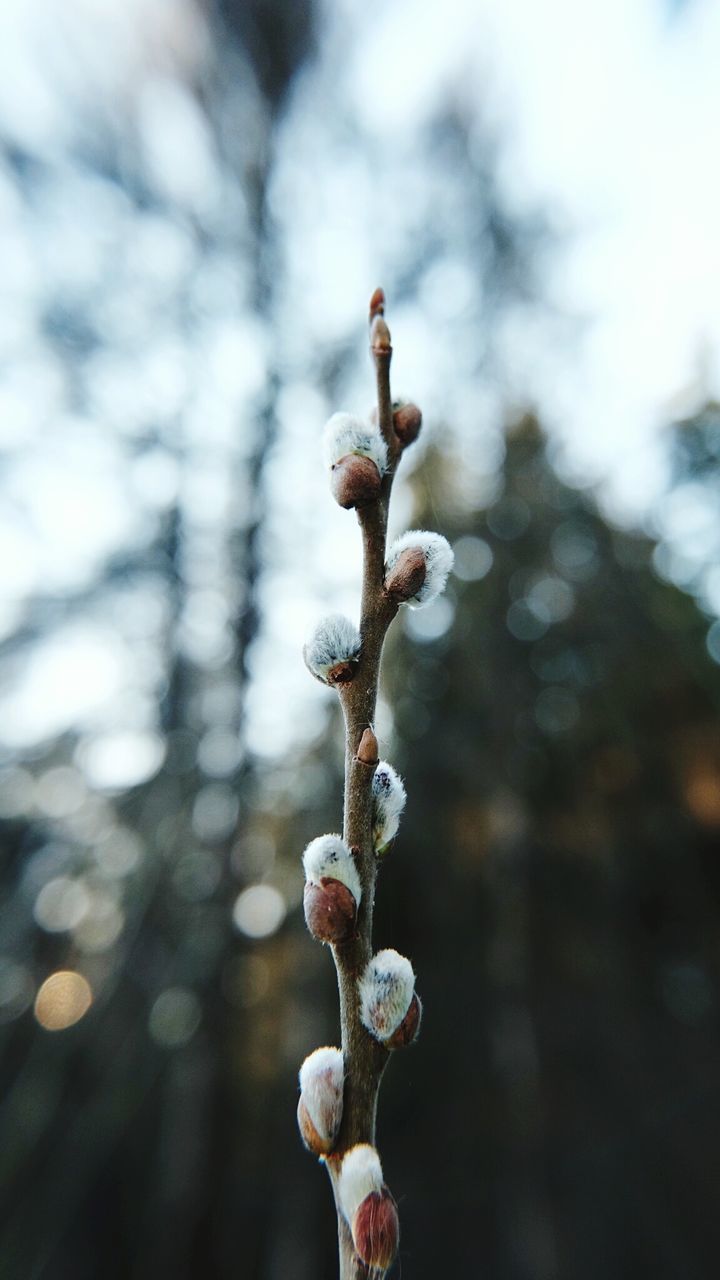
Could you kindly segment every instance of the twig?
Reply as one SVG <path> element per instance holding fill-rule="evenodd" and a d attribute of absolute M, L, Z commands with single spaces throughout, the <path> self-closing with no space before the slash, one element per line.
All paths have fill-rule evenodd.
<path fill-rule="evenodd" d="M 392 567 L 385 562 L 388 511 L 395 470 L 404 447 L 416 437 L 422 417 L 414 405 L 394 410 L 390 388 L 391 340 L 384 318 L 384 294 L 376 289 L 370 304 L 371 348 L 377 378 L 377 423 L 370 425 L 336 414 L 327 427 L 336 496 L 343 506 L 356 508 L 363 544 L 363 577 L 360 628 L 355 645 L 352 624 L 337 618 L 325 620 L 305 649 L 306 662 L 315 675 L 338 688 L 345 721 L 345 780 L 343 837 L 321 837 L 306 849 L 306 919 L 313 934 L 332 945 L 340 999 L 342 1060 L 337 1050 L 320 1050 L 306 1060 L 301 1073 L 300 1128 L 307 1146 L 324 1159 L 331 1179 L 337 1209 L 341 1280 L 363 1280 L 369 1273 L 384 1274 L 396 1252 L 398 1232 L 396 1206 L 385 1184 L 374 1147 L 378 1089 L 392 1049 L 413 1040 L 421 1017 L 411 965 L 394 951 L 372 958 L 372 925 L 378 862 L 378 780 L 393 791 L 397 817 L 404 801 L 404 789 L 389 765 L 379 768 L 377 740 L 373 731 L 383 642 L 402 602 L 426 603 L 443 587 L 453 556 L 443 538 L 433 534 L 407 534 Z M 398 817 L 384 833 L 394 835 Z M 376 997 L 371 979 L 379 978 Z"/>

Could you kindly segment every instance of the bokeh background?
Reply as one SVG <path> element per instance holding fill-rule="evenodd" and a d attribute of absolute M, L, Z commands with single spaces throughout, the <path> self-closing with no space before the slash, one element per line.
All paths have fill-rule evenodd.
<path fill-rule="evenodd" d="M 419 1045 L 393 1060 L 381 1093 L 379 1137 L 386 1175 L 401 1205 L 401 1275 L 484 1275 L 495 1280 L 706 1280 L 717 1275 L 720 1120 L 720 403 L 719 7 L 711 0 L 546 0 L 369 0 L 6 0 L 0 11 L 0 832 L 0 1271 L 4 1280 L 327 1280 L 336 1275 L 334 1217 L 325 1174 L 300 1147 L 295 1127 L 296 1071 L 305 1054 L 338 1036 L 332 960 L 304 932 L 300 854 L 308 839 L 341 824 L 341 729 L 333 696 L 308 678 L 299 655 L 306 628 L 326 610 L 358 615 L 359 543 L 354 517 L 332 505 L 319 456 L 318 433 L 332 410 L 367 411 L 374 387 L 364 324 L 370 292 L 384 285 L 395 348 L 394 387 L 423 405 L 425 434 L 401 465 L 392 528 L 428 525 L 453 541 L 457 569 L 442 600 L 397 622 L 388 644 L 378 725 L 382 752 L 406 777 L 409 810 L 380 882 L 375 940 L 411 956 L 427 1013 Z"/>

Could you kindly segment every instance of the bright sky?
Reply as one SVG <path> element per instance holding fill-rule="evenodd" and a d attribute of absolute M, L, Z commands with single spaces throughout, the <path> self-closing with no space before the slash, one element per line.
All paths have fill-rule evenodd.
<path fill-rule="evenodd" d="M 292 207 L 283 227 L 296 300 L 312 296 L 320 333 L 354 335 L 370 281 L 383 281 L 394 246 L 410 233 L 401 216 L 377 212 L 377 194 L 396 155 L 399 189 L 417 179 L 407 159 L 420 126 L 454 93 L 495 124 L 501 143 L 501 180 L 513 206 L 545 208 L 565 239 L 543 284 L 549 301 L 578 319 L 566 347 L 558 349 L 551 333 L 520 320 L 504 333 L 510 391 L 537 404 L 544 422 L 564 445 L 557 461 L 571 480 L 599 483 L 607 509 L 623 521 L 643 519 L 662 493 L 667 475 L 657 434 L 674 414 L 696 408 L 698 397 L 720 388 L 720 171 L 713 160 L 712 138 L 720 136 L 720 6 L 708 0 L 672 8 L 656 0 L 546 0 L 405 0 L 360 7 L 349 0 L 331 10 L 319 77 L 301 86 L 289 124 L 295 144 L 285 161 L 291 176 L 279 182 L 278 215 Z M 319 515 L 295 552 L 287 547 L 285 580 L 268 582 L 264 609 L 270 643 L 292 670 L 291 636 L 311 617 L 335 607 L 353 615 L 357 597 L 357 538 L 353 522 L 327 507 L 326 491 L 305 443 L 324 410 L 310 387 L 287 399 L 287 422 L 276 474 L 295 473 Z M 444 342 L 442 309 L 421 292 L 421 308 L 408 315 L 389 310 L 395 346 L 395 382 L 422 403 L 429 426 L 449 414 L 463 435 L 462 303 L 458 297 L 449 341 Z M 254 744 L 261 752 L 278 739 L 281 718 L 259 655 L 251 703 Z M 368 170 L 348 141 L 348 119 L 376 142 L 375 168 Z M 330 91 L 338 92 L 336 133 L 331 112 L 319 146 L 317 123 Z M 362 411 L 371 384 L 368 367 L 352 401 L 330 407 Z M 482 388 L 475 387 L 472 411 L 474 433 Z M 296 171 L 304 172 L 311 197 L 303 199 Z M 459 296 L 467 283 L 459 268 L 454 279 Z M 487 420 L 504 411 L 489 398 Z M 460 396 L 448 406 L 448 389 L 455 386 Z M 337 90 L 337 66 L 347 69 Z"/>
<path fill-rule="evenodd" d="M 570 475 L 603 481 L 608 502 L 621 515 L 641 514 L 662 490 L 663 470 L 656 432 L 674 412 L 692 407 L 701 390 L 720 391 L 720 170 L 716 157 L 720 125 L 720 5 L 714 0 L 543 0 L 375 0 L 328 3 L 319 71 L 297 88 L 278 180 L 278 206 L 293 213 L 287 229 L 289 294 L 306 299 L 309 272 L 318 316 L 339 336 L 353 332 L 397 236 L 410 234 L 399 216 L 392 225 L 389 249 L 379 236 L 372 187 L 351 149 L 334 153 L 333 115 L 355 118 L 366 137 L 403 157 L 422 123 L 451 92 L 476 104 L 498 127 L 503 185 L 513 205 L 544 205 L 566 238 L 544 283 L 549 300 L 579 318 L 569 350 L 549 349 L 547 336 L 522 325 L 504 335 L 518 398 L 533 398 L 565 448 L 563 464 Z M 190 338 L 170 307 L 192 269 L 194 248 L 184 220 L 134 218 L 121 192 L 68 168 L 66 198 L 26 222 L 8 172 L 0 170 L 0 227 L 8 249 L 0 327 L 0 439 L 13 460 L 8 509 L 0 514 L 0 628 L 14 626 L 17 595 L 43 581 L 57 588 L 83 581 L 117 542 L 140 544 L 147 533 L 130 498 L 144 491 L 160 509 L 183 483 L 201 524 L 208 491 L 219 495 L 236 447 L 233 433 L 263 382 L 266 353 L 249 315 L 236 314 L 244 283 L 232 250 L 202 277 L 198 329 Z M 154 182 L 194 218 L 213 220 L 234 194 L 223 188 L 214 143 L 195 101 L 173 75 L 202 45 L 202 31 L 187 0 L 157 0 L 150 9 L 137 0 L 8 0 L 0 9 L 0 132 L 51 157 L 61 153 L 71 135 L 70 112 L 100 94 L 135 120 Z M 287 564 L 286 580 L 267 584 L 268 633 L 299 667 L 298 636 L 322 608 L 354 610 L 356 580 L 347 575 L 353 523 L 332 508 L 306 439 L 332 408 L 363 409 L 361 403 L 326 407 L 316 389 L 299 381 L 284 388 L 278 411 L 284 429 L 275 464 L 317 496 L 318 519 Z M 66 629 L 22 670 L 15 667 L 0 710 L 15 745 L 69 722 L 100 730 L 125 696 L 129 654 L 97 628 L 79 639 Z M 47 280 L 78 293 L 105 268 L 114 235 L 127 257 L 102 306 L 115 347 L 94 360 L 87 420 L 74 417 L 58 369 L 34 329 Z M 459 358 L 455 345 L 441 356 L 427 309 L 396 316 L 397 374 L 433 417 L 438 407 L 438 361 Z M 183 481 L 163 454 L 123 471 L 123 440 L 148 414 L 148 404 L 173 424 L 181 411 L 191 464 Z M 285 699 L 268 698 L 259 654 L 252 745 L 270 751 L 288 714 Z M 318 186 L 297 187 L 292 155 L 317 167 Z M 88 673 L 76 707 L 64 674 L 70 660 Z M 152 731 L 146 690 L 143 715 L 119 729 Z M 311 689 L 304 724 L 315 725 L 322 691 Z M 202 472 L 211 435 L 215 472 Z M 457 319 L 461 315 L 462 271 L 456 271 Z M 192 643 L 218 644 L 219 628 Z M 294 183 L 291 202 L 283 200 L 283 181 Z M 68 41 L 47 38 L 56 27 Z"/>
<path fill-rule="evenodd" d="M 589 324 L 579 352 L 562 363 L 539 361 L 534 348 L 516 351 L 518 372 L 536 391 L 546 419 L 566 439 L 580 474 L 612 478 L 615 501 L 630 512 L 640 510 L 654 496 L 652 471 L 658 464 L 651 440 L 675 402 L 702 373 L 716 392 L 720 383 L 720 168 L 715 161 L 720 124 L 720 6 L 713 0 L 692 0 L 682 5 L 660 0 L 552 0 L 399 0 L 367 9 L 352 46 L 356 110 L 381 134 L 388 129 L 413 131 L 451 87 L 474 98 L 501 130 L 503 183 L 519 206 L 540 199 L 568 234 L 567 248 L 547 284 L 550 297 Z"/>
<path fill-rule="evenodd" d="M 578 377 L 544 390 L 543 400 L 561 430 L 593 470 L 612 470 L 618 496 L 633 504 L 647 495 L 647 440 L 703 366 L 716 392 L 720 379 L 720 170 L 712 158 L 720 131 L 720 7 L 712 0 L 694 0 L 673 21 L 659 0 L 613 0 L 582 5 L 567 0 L 546 0 L 545 4 L 517 3 L 489 5 L 503 65 L 507 68 L 515 126 L 518 167 L 508 154 L 507 171 L 518 184 L 518 174 L 526 174 L 533 188 L 568 208 L 577 232 L 576 244 L 553 288 L 559 298 L 592 320 Z M 576 420 L 578 392 L 584 406 L 580 424 Z"/>

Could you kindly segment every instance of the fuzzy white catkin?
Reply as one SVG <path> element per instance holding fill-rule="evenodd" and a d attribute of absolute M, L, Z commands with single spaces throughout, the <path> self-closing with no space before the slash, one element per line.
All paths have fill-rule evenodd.
<path fill-rule="evenodd" d="M 368 1195 L 381 1191 L 383 1184 L 382 1166 L 376 1150 L 370 1144 L 357 1144 L 344 1155 L 339 1178 L 339 1193 L 340 1205 L 344 1215 L 351 1226 L 357 1210 Z"/>
<path fill-rule="evenodd" d="M 370 458 L 375 463 L 381 476 L 385 473 L 387 466 L 387 447 L 378 427 L 353 415 L 341 412 L 335 414 L 328 420 L 323 433 L 323 450 L 326 463 L 330 467 L 349 454 L 356 454 Z"/>
<path fill-rule="evenodd" d="M 409 549 L 419 549 L 423 554 L 425 565 L 425 579 L 416 594 L 407 603 L 412 607 L 417 607 L 431 603 L 444 589 L 454 562 L 454 554 L 448 542 L 442 535 L 428 531 L 416 530 L 406 532 L 394 541 L 389 550 L 386 567 L 386 574 L 390 573 L 402 553 Z"/>
<path fill-rule="evenodd" d="M 344 1070 L 343 1056 L 339 1048 L 323 1047 L 317 1049 L 307 1057 L 300 1068 L 299 1081 L 305 1107 L 316 1131 L 325 1142 L 332 1144 L 337 1136 L 342 1118 L 343 1102 Z"/>
<path fill-rule="evenodd" d="M 358 871 L 352 855 L 347 845 L 339 834 L 328 834 L 316 838 L 308 844 L 303 855 L 303 866 L 307 880 L 318 885 L 322 878 L 326 877 L 338 880 L 350 890 L 358 907 L 361 901 L 362 891 Z"/>
<path fill-rule="evenodd" d="M 311 673 L 326 684 L 329 671 L 338 664 L 356 660 L 360 652 L 361 640 L 358 628 L 342 614 L 332 614 L 321 619 L 307 639 L 303 649 L 304 660 Z"/>
<path fill-rule="evenodd" d="M 401 778 L 391 765 L 381 760 L 376 768 L 372 783 L 373 805 L 373 843 L 376 851 L 381 852 L 397 833 L 401 816 L 406 802 L 406 791 Z"/>
<path fill-rule="evenodd" d="M 361 1022 L 377 1040 L 386 1041 L 399 1027 L 408 1011 L 414 993 L 415 977 L 410 961 L 391 948 L 377 953 L 368 964 L 359 982 L 360 1008 Z"/>

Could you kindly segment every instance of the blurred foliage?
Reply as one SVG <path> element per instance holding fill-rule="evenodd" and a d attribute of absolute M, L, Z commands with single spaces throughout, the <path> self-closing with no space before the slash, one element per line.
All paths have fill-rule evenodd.
<path fill-rule="evenodd" d="M 411 796 L 402 832 L 378 894 L 378 942 L 391 941 L 414 957 L 427 1014 L 409 1098 L 397 1064 L 384 1099 L 385 1126 L 403 1109 L 409 1130 L 392 1141 L 392 1158 L 407 1164 L 405 1239 L 414 1266 L 432 1245 L 452 1269 L 506 1276 L 710 1275 L 703 1260 L 715 1236 L 712 1169 L 718 1137 L 714 1105 L 720 1050 L 717 1027 L 720 791 L 720 671 L 706 648 L 708 622 L 690 597 L 653 574 L 651 539 L 609 527 L 591 498 L 560 483 L 549 464 L 544 440 L 535 420 L 526 417 L 509 431 L 499 494 L 484 512 L 458 498 L 454 460 L 433 458 L 417 477 L 419 522 L 439 523 L 454 539 L 458 563 L 448 596 L 454 611 L 424 622 L 413 649 L 395 637 L 389 679 L 397 712 L 398 756 Z M 424 1211 L 429 1169 L 441 1170 L 433 1189 L 433 1224 Z"/>
<path fill-rule="evenodd" d="M 387 1170 L 402 1204 L 404 1266 L 431 1276 L 440 1265 L 505 1275 L 707 1275 L 702 1258 L 716 1231 L 711 1170 L 718 1137 L 713 1118 L 720 1053 L 717 1031 L 720 787 L 720 672 L 704 645 L 708 624 L 690 597 L 652 574 L 652 540 L 608 527 L 590 497 L 559 483 L 537 423 L 528 417 L 510 429 L 497 494 L 485 508 L 458 484 L 455 460 L 431 452 L 414 476 L 418 521 L 443 527 L 455 544 L 458 572 L 443 603 L 405 617 L 407 636 L 395 631 L 387 654 L 386 694 L 397 715 L 391 757 L 404 771 L 409 793 L 408 814 L 381 876 L 375 939 L 412 956 L 427 1011 L 419 1046 L 391 1063 L 381 1099 L 380 1136 Z M 199 787 L 188 768 L 130 792 L 122 806 L 122 830 L 153 841 L 153 855 L 133 874 L 122 963 L 107 983 L 108 958 L 84 954 L 81 968 L 103 991 L 89 1017 L 58 1037 L 48 1035 L 26 1014 L 9 1026 L 4 1062 L 2 1169 L 8 1216 L 1 1247 L 7 1275 L 183 1275 L 334 1275 L 332 1215 L 325 1177 L 299 1148 L 294 1128 L 295 1070 L 305 1051 L 334 1037 L 336 1015 L 331 959 L 305 936 L 299 906 L 298 852 L 317 831 L 337 826 L 340 745 L 332 733 L 315 752 L 244 784 L 244 817 L 223 876 L 216 842 L 187 841 Z M 292 915 L 268 941 L 231 938 L 232 872 L 258 879 L 276 848 Z M 49 858 L 48 829 L 37 822 L 9 825 L 17 874 L 34 887 L 39 857 Z M 63 936 L 36 930 L 17 949 L 39 970 L 80 960 Z M 107 880 L 83 867 L 89 891 Z"/>

